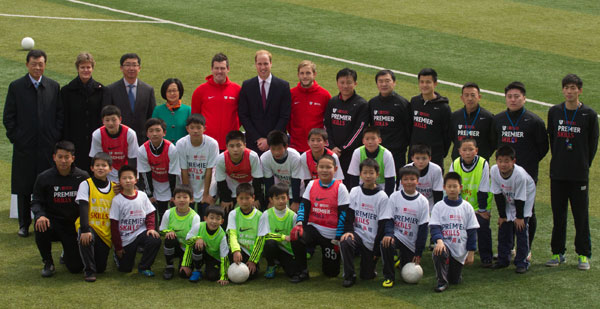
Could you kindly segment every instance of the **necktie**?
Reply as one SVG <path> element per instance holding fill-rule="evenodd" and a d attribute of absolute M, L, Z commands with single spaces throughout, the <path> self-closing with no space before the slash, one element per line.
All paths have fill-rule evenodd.
<path fill-rule="evenodd" d="M 133 87 L 134 89 L 135 85 L 131 84 L 129 85 L 128 86 L 129 89 L 128 93 L 128 97 L 129 99 L 132 112 L 134 112 L 135 98 L 135 94 L 134 96 Z"/>
<path fill-rule="evenodd" d="M 266 99 L 265 82 L 267 81 L 262 81 L 261 90 L 261 95 L 263 110 L 266 110 Z"/>

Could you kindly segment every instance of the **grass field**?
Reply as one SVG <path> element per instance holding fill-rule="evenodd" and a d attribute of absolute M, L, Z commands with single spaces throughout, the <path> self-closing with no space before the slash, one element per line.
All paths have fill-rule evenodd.
<path fill-rule="evenodd" d="M 88 2 L 178 23 L 135 23 L 63 20 L 0 16 L 0 101 L 3 105 L 9 83 L 25 74 L 25 52 L 20 47 L 20 40 L 26 36 L 34 37 L 37 48 L 45 49 L 49 57 L 45 75 L 65 84 L 75 76 L 74 59 L 80 51 L 90 51 L 97 60 L 94 78 L 106 85 L 120 78 L 119 56 L 127 52 L 136 52 L 143 58 L 140 78 L 158 89 L 167 77 L 177 77 L 183 81 L 186 90 L 183 100 L 188 105 L 193 90 L 210 72 L 210 59 L 216 52 L 225 52 L 231 59 L 231 80 L 240 83 L 256 74 L 253 64 L 253 52 L 265 46 L 186 27 L 180 24 L 209 29 L 292 48 L 416 74 L 422 67 L 435 67 L 443 80 L 459 83 L 474 81 L 485 89 L 501 92 L 505 85 L 514 80 L 521 80 L 527 86 L 529 98 L 555 104 L 561 102 L 560 79 L 568 73 L 576 73 L 585 81 L 582 101 L 600 112 L 600 3 L 592 0 L 561 2 L 545 0 L 523 1 L 400 1 L 312 0 L 244 1 L 139 0 L 133 1 L 104 0 Z M 42 279 L 39 274 L 42 265 L 33 237 L 21 239 L 16 236 L 17 221 L 9 218 L 11 146 L 0 127 L 0 243 L 0 286 L 4 286 L 0 307 L 81 307 L 84 303 L 96 307 L 134 306 L 145 307 L 216 305 L 224 307 L 390 307 L 508 307 L 595 307 L 600 301 L 596 286 L 600 278 L 599 265 L 592 259 L 592 269 L 587 272 L 578 271 L 572 245 L 574 233 L 569 219 L 567 265 L 552 269 L 542 265 L 550 256 L 550 232 L 552 224 L 548 172 L 550 154 L 541 163 L 537 197 L 538 231 L 533 247 L 533 265 L 527 275 L 516 275 L 512 269 L 496 271 L 480 269 L 477 256 L 475 265 L 464 269 L 464 283 L 441 294 L 433 294 L 434 273 L 429 252 L 423 258 L 425 277 L 418 285 L 397 284 L 393 289 L 383 290 L 379 280 L 359 283 L 351 289 L 341 288 L 341 278 L 329 279 L 320 275 L 319 254 L 311 262 L 311 280 L 298 285 L 289 284 L 281 272 L 275 280 L 260 279 L 240 286 L 217 287 L 216 283 L 202 282 L 196 285 L 177 279 L 167 282 L 161 278 L 165 260 L 159 255 L 154 267 L 158 278 L 148 279 L 135 274 L 119 274 L 111 263 L 107 272 L 95 284 L 84 284 L 81 275 L 71 275 L 60 264 L 54 279 Z M 332 93 L 336 94 L 335 73 L 347 65 L 358 71 L 358 93 L 368 99 L 377 94 L 373 76 L 377 70 L 275 48 L 268 48 L 274 56 L 272 73 L 296 85 L 296 65 L 305 58 L 317 63 L 317 81 Z M 0 14 L 6 14 L 148 21 L 146 18 L 60 0 L 0 1 Z M 600 170 L 595 163 L 590 176 L 590 221 L 593 243 L 600 243 L 600 193 L 596 191 Z M 416 79 L 399 75 L 397 91 L 408 98 L 418 93 Z M 440 85 L 437 91 L 449 97 L 453 111 L 461 107 L 458 88 Z M 481 104 L 495 113 L 504 109 L 504 98 L 485 94 Z M 528 103 L 527 107 L 546 119 L 547 107 Z M 58 244 L 54 250 L 56 262 L 61 249 Z"/>

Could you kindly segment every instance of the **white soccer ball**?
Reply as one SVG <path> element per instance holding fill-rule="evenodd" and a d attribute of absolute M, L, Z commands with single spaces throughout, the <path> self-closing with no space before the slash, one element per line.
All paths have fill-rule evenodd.
<path fill-rule="evenodd" d="M 26 50 L 31 50 L 34 46 L 34 40 L 30 37 L 26 37 L 22 39 L 21 44 L 22 48 Z"/>
<path fill-rule="evenodd" d="M 420 265 L 418 265 L 412 262 L 408 263 L 403 267 L 401 271 L 401 275 L 403 279 L 406 283 L 415 284 L 419 282 L 423 275 L 423 270 Z"/>
<path fill-rule="evenodd" d="M 241 283 L 245 282 L 248 278 L 250 273 L 248 267 L 243 263 L 238 264 L 234 263 L 232 263 L 229 267 L 227 273 L 229 280 L 234 283 Z"/>

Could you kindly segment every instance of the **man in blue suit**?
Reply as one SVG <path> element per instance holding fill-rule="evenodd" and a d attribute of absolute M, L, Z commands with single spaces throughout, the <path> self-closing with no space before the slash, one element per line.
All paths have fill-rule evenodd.
<path fill-rule="evenodd" d="M 291 103 L 291 97 L 289 83 L 272 75 L 271 73 L 272 57 L 271 53 L 265 50 L 258 50 L 255 55 L 255 65 L 257 70 L 258 76 L 254 77 L 243 82 L 239 97 L 239 101 L 238 112 L 240 121 L 245 130 L 246 134 L 247 147 L 258 153 L 259 155 L 268 150 L 268 146 L 266 138 L 267 134 L 273 130 L 277 130 L 285 132 L 286 126 L 290 117 Z"/>

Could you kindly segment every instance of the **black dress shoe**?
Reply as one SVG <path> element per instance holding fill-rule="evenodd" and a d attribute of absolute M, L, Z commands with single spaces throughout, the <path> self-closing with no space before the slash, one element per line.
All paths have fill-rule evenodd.
<path fill-rule="evenodd" d="M 289 281 L 292 283 L 299 283 L 301 282 L 309 279 L 309 275 L 307 270 L 304 270 L 298 274 L 291 277 Z"/>
<path fill-rule="evenodd" d="M 19 235 L 17 236 L 23 237 L 27 237 L 29 236 L 29 232 L 28 229 L 23 227 L 24 228 L 20 228 L 17 234 Z"/>
<path fill-rule="evenodd" d="M 491 266 L 491 269 L 500 269 L 508 267 L 508 264 L 504 264 L 496 263 Z"/>
<path fill-rule="evenodd" d="M 343 282 L 343 287 L 347 287 L 346 288 L 350 287 L 354 285 L 356 281 L 356 278 L 355 277 L 351 279 L 344 279 Z"/>

